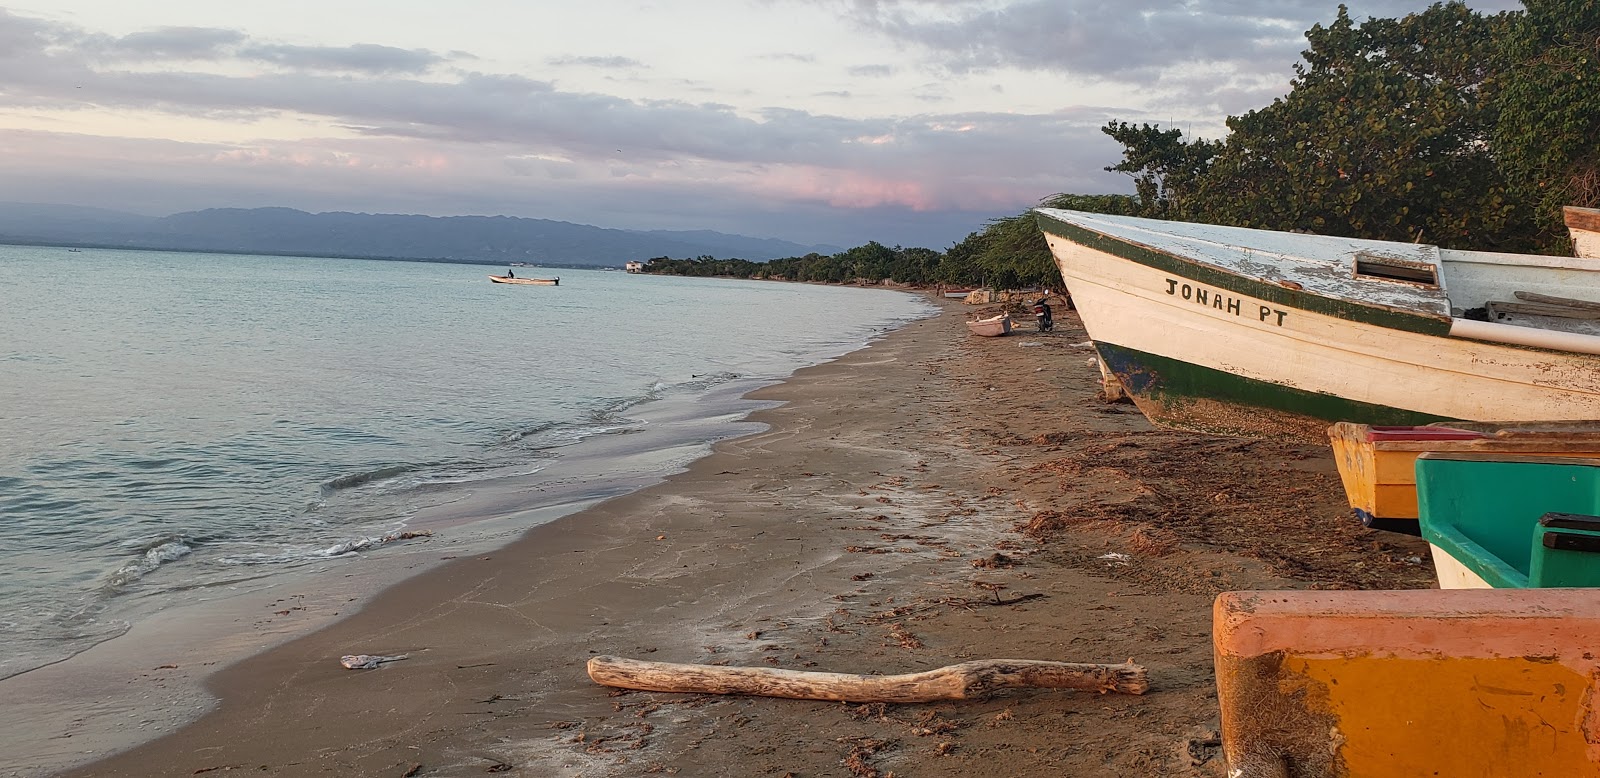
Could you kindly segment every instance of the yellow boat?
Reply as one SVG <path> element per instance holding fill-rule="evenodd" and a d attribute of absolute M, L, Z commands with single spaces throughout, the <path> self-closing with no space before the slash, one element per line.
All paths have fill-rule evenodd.
<path fill-rule="evenodd" d="M 1411 427 L 1376 426 L 1343 422 L 1332 425 L 1328 431 L 1344 490 L 1353 512 L 1368 527 L 1420 536 L 1414 462 L 1422 452 L 1475 453 L 1536 457 L 1600 457 L 1600 421 L 1564 421 L 1560 422 L 1453 422 Z"/>
<path fill-rule="evenodd" d="M 1600 589 L 1474 589 L 1466 590 L 1229 592 L 1217 597 L 1214 608 L 1214 654 L 1223 747 L 1232 775 L 1385 778 L 1489 776 L 1600 778 L 1600 652 L 1595 652 L 1595 635 L 1600 634 Z"/>

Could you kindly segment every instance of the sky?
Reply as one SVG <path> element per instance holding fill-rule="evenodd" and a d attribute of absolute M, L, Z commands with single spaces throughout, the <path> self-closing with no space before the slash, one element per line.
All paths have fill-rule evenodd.
<path fill-rule="evenodd" d="M 704 229 L 844 247 L 868 242 L 945 249 L 992 218 L 1019 213 L 1051 194 L 1130 192 L 1128 177 L 1104 171 L 1122 150 L 1099 130 L 1110 120 L 1157 123 L 1199 137 L 1222 137 L 1225 117 L 1264 106 L 1286 92 L 1309 26 L 1334 19 L 1337 0 L 651 0 L 275 0 L 255 3 L 181 0 L 0 0 L 0 201 L 73 204 L 158 215 L 202 208 L 283 206 L 315 211 L 536 217 L 627 229 Z M 1346 0 L 1353 18 L 1399 16 L 1428 7 L 1428 0 Z M 1519 8 L 1506 0 L 1473 0 L 1467 5 L 1483 13 Z"/>

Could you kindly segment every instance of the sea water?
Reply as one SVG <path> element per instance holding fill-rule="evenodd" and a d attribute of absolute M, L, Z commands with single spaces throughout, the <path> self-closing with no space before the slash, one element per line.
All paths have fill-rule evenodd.
<path fill-rule="evenodd" d="M 881 290 L 637 275 L 591 270 L 519 268 L 518 275 L 561 278 L 559 287 L 490 284 L 498 268 L 466 264 L 0 246 L 0 679 L 48 664 L 125 633 L 138 618 L 311 566 L 336 572 L 342 561 L 378 553 L 402 531 L 467 532 L 474 522 L 527 516 L 524 525 L 560 513 L 531 511 L 540 500 L 579 505 L 658 479 L 740 428 L 743 392 L 855 349 L 896 325 L 932 311 L 918 296 Z"/>

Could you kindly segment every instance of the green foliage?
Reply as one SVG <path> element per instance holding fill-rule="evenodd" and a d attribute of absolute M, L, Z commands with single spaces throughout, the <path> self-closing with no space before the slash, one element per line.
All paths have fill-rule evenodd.
<path fill-rule="evenodd" d="M 1516 197 L 1535 211 L 1540 244 L 1548 250 L 1565 250 L 1567 237 L 1561 221 L 1561 206 L 1600 207 L 1600 5 L 1590 0 L 1524 0 L 1526 11 L 1509 19 L 1500 38 L 1497 62 L 1498 74 L 1488 89 L 1499 116 L 1493 132 L 1494 145 Z"/>
<path fill-rule="evenodd" d="M 1421 240 L 1449 247 L 1559 251 L 1564 248 L 1560 205 L 1596 205 L 1600 197 L 1600 6 L 1588 0 L 1528 0 L 1527 11 L 1481 16 L 1459 2 L 1442 3 L 1399 19 L 1370 19 L 1357 26 L 1342 5 L 1333 23 L 1313 26 L 1290 92 L 1267 107 L 1228 119 L 1230 134 L 1223 142 L 1184 140 L 1179 131 L 1112 121 L 1103 131 L 1124 145 L 1124 161 L 1107 169 L 1133 176 L 1141 216 L 1404 241 Z"/>
<path fill-rule="evenodd" d="M 1195 219 L 1202 211 L 1196 196 L 1197 182 L 1204 175 L 1220 148 L 1221 143 L 1201 141 L 1185 142 L 1179 129 L 1161 130 L 1158 126 L 1147 124 L 1135 125 L 1113 120 L 1101 130 L 1124 146 L 1124 160 L 1118 164 L 1106 167 L 1107 171 L 1126 173 L 1134 178 L 1136 194 L 1133 210 L 1127 214 L 1151 218 L 1186 220 Z"/>
<path fill-rule="evenodd" d="M 1230 119 L 1230 136 L 1200 191 L 1216 220 L 1230 224 L 1404 241 L 1422 239 L 1449 247 L 1517 243 L 1522 229 L 1506 197 L 1506 187 L 1487 141 L 1493 118 L 1481 95 L 1490 67 L 1495 21 L 1481 16 L 1459 3 L 1449 3 L 1398 19 L 1371 19 L 1356 27 L 1342 6 L 1332 26 L 1315 25 L 1306 35 L 1310 45 L 1290 94 L 1266 108 Z"/>
<path fill-rule="evenodd" d="M 925 248 L 890 248 L 874 241 L 831 256 L 814 253 L 801 257 L 783 258 L 760 263 L 739 259 L 721 260 L 707 256 L 691 259 L 653 258 L 643 267 L 646 273 L 700 277 L 728 277 L 834 283 L 879 282 L 885 279 L 907 284 L 937 283 L 944 272 L 944 257 L 940 252 Z"/>

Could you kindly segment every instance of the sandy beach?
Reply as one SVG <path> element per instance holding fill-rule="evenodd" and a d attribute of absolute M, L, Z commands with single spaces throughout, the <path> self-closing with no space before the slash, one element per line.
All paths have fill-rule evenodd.
<path fill-rule="evenodd" d="M 1369 531 L 1351 518 L 1326 447 L 1194 435 L 1152 428 L 1131 405 L 1104 403 L 1076 315 L 1061 313 L 1056 331 L 987 339 L 965 334 L 965 307 L 948 303 L 942 316 L 911 323 L 869 347 L 755 393 L 783 405 L 754 414 L 767 431 L 722 443 L 679 476 L 532 530 L 504 549 L 455 558 L 384 591 L 359 612 L 213 675 L 208 686 L 221 702 L 191 726 L 69 775 L 371 775 L 694 776 L 1221 775 L 1210 641 L 1211 599 L 1221 591 L 1257 588 L 1422 588 L 1432 584 L 1425 542 Z M 596 654 L 655 660 L 882 674 L 921 671 L 976 658 L 1139 663 L 1149 667 L 1152 691 L 1142 697 L 1043 690 L 1007 690 L 984 700 L 913 705 L 864 705 L 757 698 L 620 692 L 590 682 L 584 663 Z M 406 655 L 375 670 L 344 670 L 345 654 Z M 158 684 L 167 662 L 153 655 L 129 684 Z"/>

